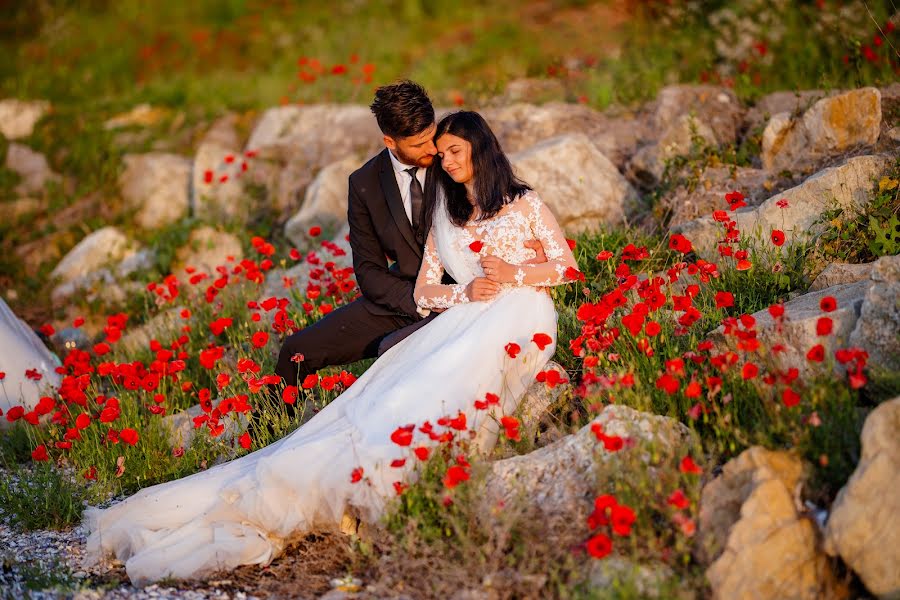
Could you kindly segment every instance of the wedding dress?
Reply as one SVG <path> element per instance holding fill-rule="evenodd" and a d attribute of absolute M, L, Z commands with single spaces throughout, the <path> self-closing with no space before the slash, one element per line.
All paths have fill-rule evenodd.
<path fill-rule="evenodd" d="M 438 445 L 416 428 L 412 445 L 404 449 L 390 440 L 397 427 L 466 414 L 468 426 L 478 432 L 475 441 L 482 450 L 489 450 L 497 440 L 499 416 L 513 413 L 528 386 L 554 353 L 556 341 L 556 311 L 545 287 L 566 282 L 566 269 L 577 265 L 557 222 L 535 192 L 529 192 L 504 207 L 494 218 L 457 227 L 450 222 L 442 201 L 438 204 L 414 294 L 420 309 L 443 308 L 445 312 L 386 352 L 347 390 L 289 436 L 245 456 L 182 479 L 149 487 L 106 509 L 89 508 L 84 515 L 89 534 L 86 554 L 90 563 L 111 555 L 124 562 L 131 581 L 139 586 L 164 578 L 189 578 L 245 564 L 269 564 L 290 542 L 316 527 L 336 528 L 348 506 L 354 506 L 366 520 L 377 520 L 389 499 L 396 495 L 394 482 L 414 479 L 414 457 L 398 468 L 389 463 L 410 454 L 410 447 Z M 506 284 L 492 301 L 471 302 L 465 293 L 465 283 L 484 275 L 478 259 L 489 252 L 518 267 L 515 284 Z M 543 244 L 547 263 L 521 265 L 536 254 L 523 243 L 536 237 Z M 474 403 L 489 393 L 500 395 L 499 412 L 476 411 Z M 531 340 L 537 332 L 549 335 L 553 341 L 541 349 Z M 504 347 L 511 342 L 519 345 L 522 351 L 513 359 Z M 440 284 L 445 268 L 459 285 Z M 361 467 L 365 480 L 351 483 L 351 472 Z M 480 240 L 484 244 L 479 254 L 470 245 Z"/>

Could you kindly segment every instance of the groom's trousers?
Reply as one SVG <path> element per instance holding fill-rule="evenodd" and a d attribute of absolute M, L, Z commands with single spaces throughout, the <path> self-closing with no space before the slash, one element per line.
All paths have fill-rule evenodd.
<path fill-rule="evenodd" d="M 327 366 L 348 364 L 359 360 L 378 356 L 416 330 L 431 321 L 438 313 L 434 313 L 425 319 L 416 320 L 407 315 L 393 314 L 372 314 L 363 303 L 367 301 L 359 299 L 334 311 L 317 322 L 287 337 L 282 346 L 275 371 L 287 385 L 296 385 L 307 376 Z"/>

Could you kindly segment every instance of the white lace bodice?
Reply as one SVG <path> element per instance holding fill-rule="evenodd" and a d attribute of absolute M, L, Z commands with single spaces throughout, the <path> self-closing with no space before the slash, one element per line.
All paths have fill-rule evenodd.
<path fill-rule="evenodd" d="M 465 287 L 473 278 L 485 276 L 480 264 L 481 257 L 491 254 L 513 265 L 517 265 L 515 282 L 502 284 L 506 287 L 525 286 L 551 286 L 565 283 L 567 268 L 577 269 L 577 264 L 566 239 L 553 214 L 534 191 L 530 191 L 504 207 L 496 216 L 484 221 L 471 221 L 464 227 L 454 226 L 446 215 L 443 203 L 437 207 L 435 221 L 425 246 L 422 265 L 416 281 L 414 296 L 420 311 L 436 308 L 445 309 L 457 304 L 469 302 Z M 542 244 L 547 262 L 536 264 L 522 264 L 536 256 L 535 252 L 525 246 L 525 241 L 536 239 Z M 459 283 L 451 285 L 440 284 L 445 270 Z M 483 245 L 477 252 L 471 245 L 479 242 Z"/>

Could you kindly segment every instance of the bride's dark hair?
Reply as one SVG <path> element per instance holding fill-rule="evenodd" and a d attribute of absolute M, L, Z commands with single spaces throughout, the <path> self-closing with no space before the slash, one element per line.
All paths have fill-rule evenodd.
<path fill-rule="evenodd" d="M 489 219 L 498 213 L 505 204 L 512 202 L 532 188 L 526 183 L 514 175 L 511 165 L 494 134 L 482 116 L 474 111 L 460 111 L 447 115 L 438 122 L 434 140 L 445 134 L 455 135 L 470 143 L 473 172 L 475 198 L 481 212 L 479 220 Z M 432 198 L 436 198 L 437 186 L 441 186 L 446 194 L 448 210 L 452 222 L 458 226 L 464 226 L 471 218 L 474 208 L 468 200 L 465 186 L 454 181 L 441 167 L 440 156 L 435 156 L 436 176 L 430 179 L 429 192 Z"/>

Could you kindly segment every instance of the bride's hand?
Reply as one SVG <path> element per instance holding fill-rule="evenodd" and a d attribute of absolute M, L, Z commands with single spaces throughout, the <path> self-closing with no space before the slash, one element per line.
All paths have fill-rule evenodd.
<path fill-rule="evenodd" d="M 547 260 L 542 243 L 537 239 L 532 239 L 524 242 L 524 247 L 533 250 L 536 255 L 534 258 L 527 260 L 521 264 L 541 264 L 547 262 Z"/>
<path fill-rule="evenodd" d="M 482 277 L 477 277 L 470 282 L 466 287 L 465 292 L 470 301 L 484 301 L 491 300 L 498 292 L 500 288 L 499 284 Z"/>
<path fill-rule="evenodd" d="M 511 283 L 515 281 L 515 267 L 499 258 L 493 255 L 486 255 L 479 260 L 486 277 L 491 281 L 499 283 Z"/>

